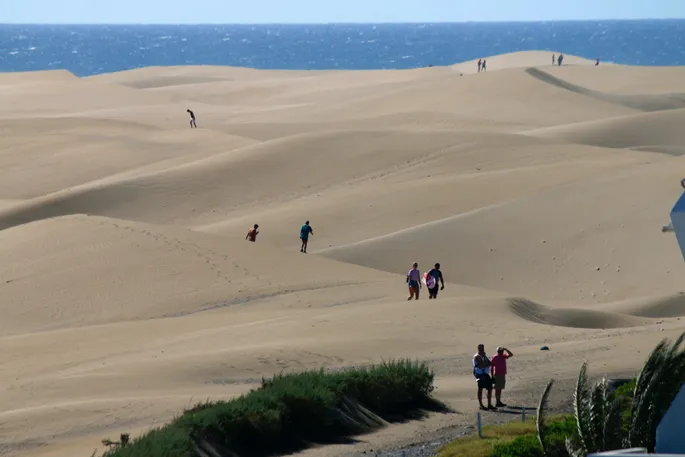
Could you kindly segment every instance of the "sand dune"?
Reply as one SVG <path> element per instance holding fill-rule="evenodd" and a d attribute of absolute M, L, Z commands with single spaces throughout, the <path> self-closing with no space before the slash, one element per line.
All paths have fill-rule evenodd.
<path fill-rule="evenodd" d="M 601 92 L 585 88 L 556 77 L 551 74 L 536 68 L 527 68 L 526 73 L 541 81 L 553 86 L 600 100 L 638 110 L 643 111 L 656 111 L 685 108 L 685 93 L 671 94 L 620 94 L 608 92 Z"/>
<path fill-rule="evenodd" d="M 77 110 L 90 110 L 106 108 L 117 105 L 134 106 L 142 106 L 148 104 L 156 104 L 173 103 L 172 99 L 162 94 L 143 92 L 115 84 L 99 84 L 72 78 L 54 78 L 34 81 L 30 77 L 25 83 L 21 76 L 17 76 L 14 84 L 5 86 L 12 89 L 0 91 L 0 102 L 3 106 L 2 118 L 33 117 L 39 115 L 55 115 Z"/>
<path fill-rule="evenodd" d="M 567 143 L 585 144 L 613 148 L 620 148 L 659 152 L 676 155 L 682 155 L 685 151 L 685 133 L 682 128 L 685 117 L 685 109 L 673 110 L 631 115 L 553 127 L 535 130 L 526 133 L 534 136 L 558 140 Z"/>
<path fill-rule="evenodd" d="M 543 306 L 525 299 L 512 299 L 510 303 L 510 309 L 512 313 L 521 318 L 536 323 L 563 327 L 592 328 L 600 329 L 630 327 L 636 327 L 642 325 L 646 325 L 649 321 L 638 317 L 617 313 L 613 313 L 594 309 L 560 308 L 556 309 Z"/>
<path fill-rule="evenodd" d="M 543 68 L 545 72 L 568 82 L 587 89 L 601 92 L 628 95 L 657 94 L 672 94 L 683 93 L 683 77 L 685 77 L 685 69 L 681 67 L 659 67 L 639 66 L 607 65 L 603 63 L 591 70 L 575 65 L 557 67 Z"/>
<path fill-rule="evenodd" d="M 685 316 L 685 292 L 679 292 L 668 296 L 648 297 L 639 297 L 623 301 L 613 303 L 609 303 L 602 305 L 602 309 L 636 316 L 652 318 L 662 318 L 681 317 Z"/>
<path fill-rule="evenodd" d="M 391 439 L 468 420 L 475 406 L 470 359 L 477 343 L 513 349 L 507 395 L 513 403 L 533 403 L 548 376 L 571 380 L 585 358 L 606 374 L 637 370 L 650 346 L 683 330 L 685 265 L 673 234 L 659 231 L 681 191 L 685 79 L 681 68 L 641 68 L 606 64 L 567 55 L 563 67 L 551 66 L 551 51 L 488 56 L 488 72 L 477 74 L 475 62 L 399 71 L 273 71 L 205 66 L 146 68 L 80 79 L 65 71 L 0 74 L 0 346 L 0 423 L 0 455 L 88 456 L 104 437 L 127 431 L 137 434 L 169 419 L 187 405 L 209 398 L 231 398 L 278 371 L 366 364 L 394 356 L 427 359 L 437 370 L 438 396 L 465 415 L 435 416 L 418 425 L 404 424 L 364 438 L 360 444 L 312 449 L 302 455 L 349 457 L 353 452 L 383 448 Z M 447 284 L 436 301 L 406 301 L 405 274 L 415 259 L 423 272 L 439 260 Z M 314 228 L 307 255 L 299 252 L 298 229 L 308 219 Z M 257 222 L 261 228 L 256 244 L 245 241 L 246 231 Z M 189 129 L 187 107 L 196 111 L 199 129 Z"/>
<path fill-rule="evenodd" d="M 401 273 L 400 259 L 415 259 L 425 266 L 436 260 L 450 265 L 450 276 L 460 283 L 522 295 L 532 299 L 564 303 L 592 303 L 612 301 L 637 295 L 664 294 L 680 290 L 685 266 L 673 238 L 664 236 L 655 222 L 666 219 L 674 198 L 678 193 L 679 169 L 671 159 L 657 160 L 650 165 L 647 159 L 637 166 L 601 172 L 587 179 L 563 184 L 469 212 L 422 224 L 393 233 L 325 250 L 322 255 L 343 261 Z M 639 243 L 630 243 L 632 235 L 640 239 Z M 435 240 L 421 245 L 417 240 Z M 635 281 L 637 276 L 646 282 Z"/>
<path fill-rule="evenodd" d="M 258 298 L 278 297 L 282 307 L 296 295 L 300 300 L 310 292 L 317 296 L 324 289 L 333 296 L 337 287 L 353 289 L 346 297 L 355 301 L 362 292 L 385 295 L 392 289 L 393 277 L 375 272 L 373 278 L 362 268 L 315 258 L 309 260 L 263 246 L 228 240 L 211 235 L 112 219 L 76 215 L 40 221 L 0 232 L 0 254 L 4 259 L 2 271 L 3 296 L 1 334 L 5 335 L 49 329 L 189 314 L 215 308 L 244 305 Z M 255 266 L 264 255 L 272 260 L 270 265 Z M 278 273 L 281 264 L 291 265 L 287 272 Z M 44 285 L 40 289 L 35 287 L 36 282 Z"/>
<path fill-rule="evenodd" d="M 486 71 L 495 71 L 504 69 L 534 67 L 553 67 L 552 55 L 559 56 L 559 51 L 525 51 L 504 54 L 493 56 L 482 56 L 487 62 Z M 564 58 L 563 62 L 564 66 L 593 66 L 596 61 L 568 54 L 564 54 Z M 451 67 L 454 69 L 466 73 L 477 73 L 477 62 L 479 59 L 456 64 Z"/>

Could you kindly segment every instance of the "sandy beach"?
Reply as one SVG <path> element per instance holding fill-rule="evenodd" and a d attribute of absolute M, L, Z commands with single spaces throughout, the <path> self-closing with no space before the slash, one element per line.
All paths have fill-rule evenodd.
<path fill-rule="evenodd" d="M 476 62 L 399 71 L 279 71 L 221 67 L 154 67 L 81 78 L 64 71 L 0 73 L 0 456 L 87 457 L 106 439 L 128 431 L 134 436 L 169 420 L 188 406 L 209 399 L 226 399 L 249 390 L 264 378 L 282 371 L 363 365 L 401 356 L 429 361 L 436 371 L 436 396 L 458 412 L 385 428 L 354 443 L 306 450 L 300 456 L 345 457 L 409 442 L 451 426 L 471 423 L 478 408 L 470 358 L 482 342 L 490 355 L 499 344 L 514 351 L 504 397 L 511 404 L 534 408 L 542 387 L 550 377 L 569 383 L 587 359 L 593 376 L 635 372 L 658 341 L 685 331 L 685 264 L 674 234 L 660 231 L 679 195 L 685 160 L 685 67 L 622 67 L 565 55 L 564 66 L 552 66 L 549 52 L 524 52 L 488 57 L 487 72 L 476 72 Z M 406 274 L 415 260 L 422 274 L 439 261 L 447 284 L 434 301 L 422 289 L 419 301 L 407 301 Z M 307 255 L 300 252 L 299 230 L 307 219 L 313 228 Z M 260 231 L 255 244 L 244 239 L 254 223 Z M 187 108 L 196 114 L 198 129 L 190 128 Z M 501 421 L 502 413 L 487 413 L 485 421 Z"/>

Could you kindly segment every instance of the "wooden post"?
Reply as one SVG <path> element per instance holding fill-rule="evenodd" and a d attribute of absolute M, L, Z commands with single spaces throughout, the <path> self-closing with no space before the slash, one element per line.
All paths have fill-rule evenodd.
<path fill-rule="evenodd" d="M 477 420 L 478 434 L 479 438 L 483 438 L 482 427 L 482 421 L 481 414 L 479 411 L 477 414 Z"/>

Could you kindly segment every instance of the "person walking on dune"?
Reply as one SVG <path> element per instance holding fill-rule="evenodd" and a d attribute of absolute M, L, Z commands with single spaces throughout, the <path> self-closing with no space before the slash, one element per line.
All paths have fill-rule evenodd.
<path fill-rule="evenodd" d="M 300 252 L 307 253 L 307 247 L 309 235 L 312 234 L 313 236 L 313 230 L 309 224 L 311 223 L 307 220 L 304 225 L 301 228 L 300 234 L 300 238 L 302 243 Z"/>
<path fill-rule="evenodd" d="M 436 263 L 433 268 L 427 273 L 426 282 L 427 287 L 429 295 L 429 299 L 437 299 L 438 292 L 440 283 L 441 283 L 440 290 L 444 290 L 444 279 L 442 273 L 440 269 L 440 263 Z"/>
<path fill-rule="evenodd" d="M 191 119 L 190 120 L 190 124 L 191 128 L 197 128 L 195 115 L 194 112 L 189 109 L 187 109 L 187 111 L 190 115 Z"/>
<path fill-rule="evenodd" d="M 491 361 L 491 377 L 494 381 L 494 385 L 496 402 L 496 407 L 503 407 L 508 406 L 501 401 L 501 395 L 502 391 L 505 387 L 507 370 L 507 360 L 513 356 L 513 353 L 506 348 L 498 346 L 496 350 L 496 354 Z"/>
<path fill-rule="evenodd" d="M 479 74 L 481 71 L 482 63 L 482 59 L 479 59 L 477 63 L 477 70 Z"/>
<path fill-rule="evenodd" d="M 476 377 L 478 390 L 477 391 L 477 396 L 481 411 L 482 410 L 497 410 L 492 404 L 492 390 L 493 386 L 492 379 L 490 375 L 491 368 L 491 362 L 485 352 L 484 344 L 479 344 L 477 348 L 477 352 L 473 357 L 474 376 Z M 484 407 L 482 399 L 483 393 L 483 389 L 487 390 L 488 407 Z"/>
<path fill-rule="evenodd" d="M 418 263 L 414 262 L 411 269 L 407 275 L 406 281 L 409 287 L 409 296 L 407 299 L 408 301 L 414 299 L 414 296 L 417 301 L 419 298 L 419 293 L 421 286 L 420 279 L 421 281 L 421 274 L 418 268 Z"/>
<path fill-rule="evenodd" d="M 259 226 L 258 224 L 253 224 L 255 225 L 251 228 L 250 228 L 246 236 L 246 240 L 248 240 L 254 243 L 259 232 L 258 230 Z"/>

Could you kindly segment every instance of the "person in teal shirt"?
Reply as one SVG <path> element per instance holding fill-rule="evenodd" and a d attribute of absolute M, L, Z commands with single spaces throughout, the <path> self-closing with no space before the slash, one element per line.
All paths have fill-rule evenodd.
<path fill-rule="evenodd" d="M 313 236 L 313 230 L 309 224 L 309 221 L 305 221 L 307 222 L 301 227 L 300 236 L 302 243 L 300 252 L 307 253 L 307 250 L 308 238 L 311 233 Z"/>

